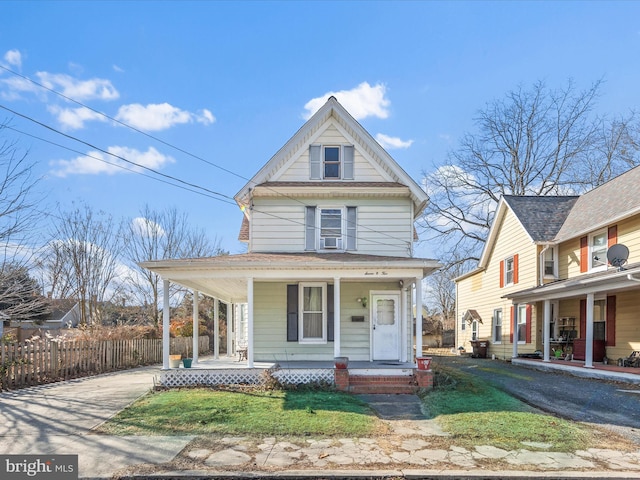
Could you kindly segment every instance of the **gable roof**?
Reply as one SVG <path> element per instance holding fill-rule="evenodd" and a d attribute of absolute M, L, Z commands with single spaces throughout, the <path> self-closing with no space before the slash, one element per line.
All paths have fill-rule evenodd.
<path fill-rule="evenodd" d="M 640 212 L 640 195 L 637 190 L 640 183 L 640 165 L 624 173 L 604 184 L 580 196 L 554 240 L 560 242 L 584 235 Z"/>
<path fill-rule="evenodd" d="M 500 199 L 477 267 L 455 279 L 457 281 L 464 279 L 484 269 L 489 262 L 490 254 L 497 239 L 499 228 L 508 210 L 511 210 L 513 214 L 533 243 L 553 243 L 554 239 L 579 197 L 575 196 L 527 196 L 503 195 Z"/>
<path fill-rule="evenodd" d="M 320 129 L 327 121 L 334 119 L 348 134 L 359 147 L 361 151 L 366 153 L 391 179 L 391 183 L 399 183 L 409 188 L 411 198 L 414 203 L 414 215 L 416 219 L 428 203 L 428 196 L 416 181 L 411 178 L 400 166 L 378 143 L 343 107 L 333 95 L 247 183 L 234 197 L 239 206 L 247 205 L 250 199 L 252 188 L 269 182 L 274 176 L 294 155 L 302 150 L 306 150 L 316 137 Z"/>
<path fill-rule="evenodd" d="M 533 242 L 549 242 L 553 240 L 561 228 L 572 208 L 578 199 L 578 196 L 524 196 L 506 195 L 503 197 L 509 206 L 531 238 Z"/>

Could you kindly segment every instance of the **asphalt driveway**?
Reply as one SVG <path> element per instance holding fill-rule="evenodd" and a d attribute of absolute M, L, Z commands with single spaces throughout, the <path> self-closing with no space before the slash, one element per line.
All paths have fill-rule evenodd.
<path fill-rule="evenodd" d="M 485 380 L 504 391 L 543 411 L 571 420 L 596 424 L 604 426 L 633 439 L 636 443 L 640 444 L 640 386 L 636 385 L 576 377 L 567 374 L 552 372 L 546 372 L 515 365 L 501 360 L 481 359 L 474 359 L 467 357 L 434 357 L 434 363 L 456 368 Z"/>

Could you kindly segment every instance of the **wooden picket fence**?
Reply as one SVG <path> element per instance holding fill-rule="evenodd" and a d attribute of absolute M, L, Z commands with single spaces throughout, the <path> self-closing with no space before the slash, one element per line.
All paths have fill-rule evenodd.
<path fill-rule="evenodd" d="M 36 341 L 17 343 L 0 344 L 0 391 L 21 388 L 114 371 L 161 363 L 162 359 L 162 339 L 103 340 L 99 341 L 81 340 L 69 340 L 59 341 L 47 339 L 41 339 Z M 187 355 L 190 351 L 192 337 L 171 338 L 171 353 Z M 209 349 L 209 340 L 207 336 L 199 337 L 199 350 L 201 354 L 207 353 Z"/>

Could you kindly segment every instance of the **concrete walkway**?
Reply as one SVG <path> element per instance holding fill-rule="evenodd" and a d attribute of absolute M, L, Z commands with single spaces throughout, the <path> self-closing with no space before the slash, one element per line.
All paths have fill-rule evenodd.
<path fill-rule="evenodd" d="M 523 444 L 521 449 L 508 451 L 489 446 L 478 446 L 471 450 L 454 445 L 435 421 L 423 418 L 418 397 L 411 395 L 362 395 L 390 427 L 390 433 L 379 438 L 303 438 L 192 436 L 157 437 L 119 437 L 91 434 L 91 430 L 152 388 L 157 368 L 143 368 L 135 370 L 76 380 L 0 394 L 0 454 L 79 454 L 80 479 L 127 478 L 263 478 L 475 478 L 640 478 L 640 448 L 630 452 L 602 449 L 568 453 L 550 452 L 548 446 L 534 442 Z"/>

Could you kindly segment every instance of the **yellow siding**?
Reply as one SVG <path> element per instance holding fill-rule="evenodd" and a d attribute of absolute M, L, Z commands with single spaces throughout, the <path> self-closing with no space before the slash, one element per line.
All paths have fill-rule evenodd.
<path fill-rule="evenodd" d="M 490 340 L 489 355 L 494 354 L 499 358 L 510 358 L 512 354 L 512 345 L 509 339 L 510 326 L 509 322 L 511 302 L 501 297 L 505 294 L 536 286 L 538 260 L 537 249 L 515 216 L 508 208 L 501 224 L 496 226 L 498 230 L 495 244 L 490 256 L 486 269 L 462 280 L 457 285 L 457 324 L 458 344 L 470 350 L 471 327 L 467 324 L 465 330 L 461 329 L 462 317 L 468 309 L 476 309 L 484 322 L 479 327 L 479 338 Z M 500 261 L 518 253 L 518 283 L 500 288 Z M 493 343 L 492 320 L 495 309 L 502 309 L 502 342 L 498 344 Z M 534 324 L 532 331 L 532 341 L 528 344 L 520 344 L 517 349 L 521 353 L 529 353 L 537 350 L 538 333 Z M 535 306 L 531 317 L 535 319 Z"/>

